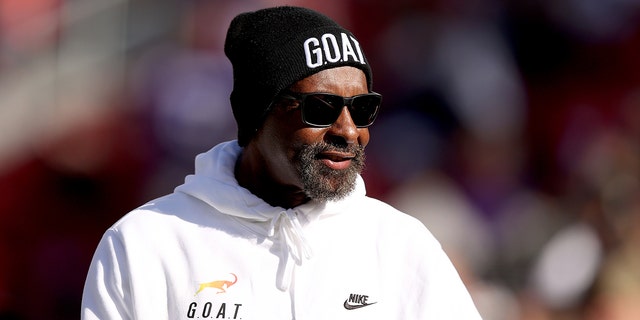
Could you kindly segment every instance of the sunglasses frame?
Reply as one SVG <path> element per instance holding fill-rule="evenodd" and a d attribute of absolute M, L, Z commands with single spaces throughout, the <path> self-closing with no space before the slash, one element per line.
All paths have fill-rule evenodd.
<path fill-rule="evenodd" d="M 281 98 L 289 100 L 293 100 L 298 102 L 297 108 L 300 108 L 303 122 L 308 125 L 321 128 L 330 127 L 339 117 L 343 107 L 347 107 L 354 122 L 357 128 L 366 128 L 372 125 L 377 117 L 382 101 L 382 95 L 373 91 L 365 94 L 356 95 L 351 97 L 346 97 L 330 93 L 322 92 L 315 92 L 303 93 L 290 91 L 286 91 L 278 96 Z M 317 95 L 337 97 L 342 98 L 342 106 L 337 113 L 337 117 L 330 124 L 319 124 L 308 121 L 305 115 L 305 100 L 309 97 L 317 96 Z M 354 109 L 353 102 L 360 97 L 366 97 L 368 96 L 373 96 L 379 98 L 379 102 L 374 111 L 370 122 L 365 125 L 360 125 L 356 124 L 352 114 Z M 328 105 L 332 105 L 319 98 Z"/>

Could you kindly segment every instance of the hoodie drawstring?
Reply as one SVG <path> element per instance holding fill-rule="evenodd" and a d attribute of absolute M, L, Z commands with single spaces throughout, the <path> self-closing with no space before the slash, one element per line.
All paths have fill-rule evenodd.
<path fill-rule="evenodd" d="M 278 277 L 277 284 L 279 289 L 283 291 L 287 290 L 290 286 L 293 274 L 293 265 L 290 258 L 293 258 L 296 264 L 301 266 L 303 259 L 310 259 L 312 256 L 312 251 L 305 238 L 303 232 L 302 227 L 299 222 L 295 210 L 289 210 L 283 211 L 271 219 L 269 231 L 268 233 L 269 237 L 274 237 L 278 232 L 278 237 L 280 241 L 281 257 L 282 261 L 278 269 Z"/>

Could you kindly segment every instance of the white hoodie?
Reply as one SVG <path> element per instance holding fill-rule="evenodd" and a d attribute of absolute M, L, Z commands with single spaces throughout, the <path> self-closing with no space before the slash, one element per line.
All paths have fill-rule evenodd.
<path fill-rule="evenodd" d="M 238 184 L 233 174 L 235 162 L 242 149 L 232 140 L 196 157 L 196 169 L 175 192 L 150 202 L 129 213 L 107 230 L 96 250 L 86 281 L 82 304 L 82 319 L 279 319 L 457 319 L 481 319 L 459 276 L 439 244 L 420 222 L 380 201 L 367 197 L 362 179 L 358 178 L 356 189 L 344 200 L 326 203 L 310 202 L 290 210 L 271 206 Z"/>

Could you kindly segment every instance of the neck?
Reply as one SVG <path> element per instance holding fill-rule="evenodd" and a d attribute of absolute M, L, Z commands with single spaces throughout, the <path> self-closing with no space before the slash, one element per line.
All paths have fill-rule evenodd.
<path fill-rule="evenodd" d="M 261 158 L 255 155 L 256 151 L 251 148 L 245 148 L 238 158 L 234 171 L 235 176 L 240 186 L 244 187 L 263 200 L 272 206 L 278 206 L 287 209 L 293 208 L 309 201 L 310 199 L 305 193 L 301 187 L 297 186 L 280 183 L 276 178 L 271 176 L 264 162 L 260 160 Z"/>

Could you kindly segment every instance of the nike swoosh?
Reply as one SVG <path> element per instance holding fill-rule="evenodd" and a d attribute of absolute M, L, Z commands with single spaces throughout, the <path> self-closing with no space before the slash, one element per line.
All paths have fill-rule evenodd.
<path fill-rule="evenodd" d="M 364 307 L 375 304 L 376 302 L 359 305 L 352 305 L 348 303 L 348 299 L 347 301 L 346 299 L 343 305 L 345 309 L 350 310 L 358 309 Z"/>

